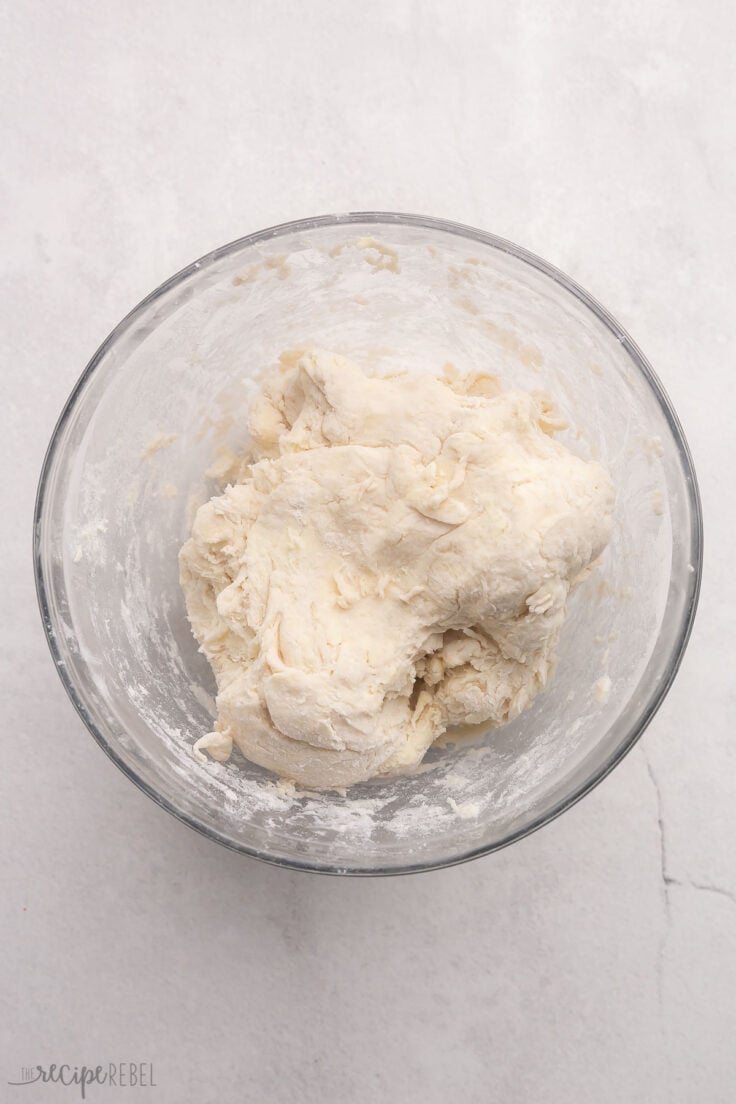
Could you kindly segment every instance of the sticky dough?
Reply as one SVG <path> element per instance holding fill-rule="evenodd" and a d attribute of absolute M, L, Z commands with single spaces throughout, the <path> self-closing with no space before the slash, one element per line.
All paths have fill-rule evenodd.
<path fill-rule="evenodd" d="M 577 458 L 552 436 L 562 425 L 545 395 L 502 390 L 494 377 L 482 373 L 408 374 L 371 378 L 347 358 L 317 350 L 283 360 L 267 378 L 248 420 L 252 446 L 224 492 L 201 507 L 179 559 L 190 622 L 217 679 L 217 731 L 198 742 L 222 760 L 235 742 L 248 759 L 310 788 L 340 787 L 414 766 L 450 724 L 501 724 L 520 713 L 548 681 L 569 593 L 604 549 L 609 536 L 614 496 L 610 479 L 601 465 Z"/>

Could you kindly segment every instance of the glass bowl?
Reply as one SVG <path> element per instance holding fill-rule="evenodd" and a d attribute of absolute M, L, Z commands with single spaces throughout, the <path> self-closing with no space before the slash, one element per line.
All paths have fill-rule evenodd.
<path fill-rule="evenodd" d="M 680 424 L 661 385 L 640 351 L 611 316 L 565 275 L 514 245 L 469 227 L 417 216 L 366 213 L 313 218 L 265 230 L 216 250 L 167 281 L 123 319 L 93 357 L 63 409 L 45 458 L 36 504 L 34 557 L 40 608 L 57 670 L 82 719 L 103 749 L 140 788 L 179 819 L 226 846 L 270 862 L 315 871 L 356 874 L 399 873 L 441 867 L 487 853 L 525 836 L 564 811 L 601 780 L 633 746 L 660 704 L 675 675 L 692 626 L 701 576 L 702 526 L 695 474 Z M 574 595 L 561 643 L 557 674 L 525 713 L 503 728 L 458 735 L 431 750 L 422 766 L 406 776 L 359 785 L 344 793 L 300 793 L 236 754 L 225 764 L 195 758 L 192 743 L 213 726 L 214 679 L 190 632 L 178 579 L 177 555 L 198 505 L 218 490 L 217 480 L 204 475 L 222 447 L 240 448 L 246 439 L 242 415 L 262 371 L 285 349 L 310 344 L 347 354 L 372 371 L 403 366 L 436 373 L 448 360 L 461 369 L 482 363 L 513 387 L 547 389 L 571 422 L 562 440 L 581 455 L 598 457 L 607 467 L 618 490 L 614 532 L 602 563 Z"/>

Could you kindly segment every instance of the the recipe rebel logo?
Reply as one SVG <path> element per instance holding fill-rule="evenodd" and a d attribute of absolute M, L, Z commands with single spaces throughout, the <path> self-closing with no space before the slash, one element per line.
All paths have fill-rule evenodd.
<path fill-rule="evenodd" d="M 93 1086 L 112 1088 L 157 1088 L 152 1062 L 126 1062 L 99 1064 L 94 1066 L 54 1063 L 44 1066 L 39 1064 L 21 1067 L 19 1079 L 8 1080 L 7 1084 L 14 1087 L 22 1087 L 30 1085 L 53 1084 L 69 1087 L 76 1086 L 82 1100 L 87 1100 L 87 1090 Z"/>

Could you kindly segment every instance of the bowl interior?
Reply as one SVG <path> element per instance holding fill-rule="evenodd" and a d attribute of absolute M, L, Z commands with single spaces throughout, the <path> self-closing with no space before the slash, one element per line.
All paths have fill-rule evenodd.
<path fill-rule="evenodd" d="M 356 216 L 293 224 L 220 249 L 162 287 L 125 319 L 95 357 L 62 416 L 43 471 L 37 525 L 37 566 L 46 626 L 62 677 L 93 733 L 134 778 L 164 805 L 221 841 L 271 860 L 327 870 L 392 871 L 439 865 L 501 845 L 535 827 L 575 799 L 619 759 L 654 711 L 676 668 L 692 617 L 700 565 L 699 517 L 692 471 L 676 420 L 637 350 L 606 315 L 557 273 L 505 243 L 449 224 L 388 216 Z M 176 560 L 197 506 L 219 488 L 205 473 L 223 446 L 238 449 L 247 440 L 243 415 L 261 373 L 284 349 L 317 345 L 348 355 L 371 370 L 404 367 L 436 373 L 448 360 L 461 369 L 487 365 L 510 387 L 547 389 L 570 420 L 564 443 L 583 456 L 597 456 L 610 470 L 618 495 L 613 537 L 601 564 L 575 594 L 563 635 L 558 670 L 548 688 L 520 718 L 502 729 L 456 736 L 455 745 L 433 748 L 421 768 L 406 777 L 356 786 L 347 795 L 295 793 L 236 753 L 228 764 L 200 763 L 190 751 L 194 740 L 212 727 L 214 680 L 188 628 Z"/>

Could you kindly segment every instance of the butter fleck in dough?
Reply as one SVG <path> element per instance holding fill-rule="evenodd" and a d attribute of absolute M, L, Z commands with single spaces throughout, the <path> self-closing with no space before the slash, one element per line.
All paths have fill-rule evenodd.
<path fill-rule="evenodd" d="M 180 557 L 181 579 L 194 632 L 217 677 L 218 739 L 211 734 L 199 744 L 225 757 L 232 738 L 248 759 L 311 789 L 340 787 L 414 766 L 449 725 L 486 723 L 497 726 L 518 715 L 549 680 L 569 593 L 604 549 L 610 534 L 614 492 L 604 468 L 574 455 L 552 436 L 561 425 L 546 395 L 502 390 L 494 376 L 447 369 L 442 378 L 418 373 L 369 378 L 351 361 L 326 351 L 284 356 L 266 380 L 250 416 L 251 449 L 223 493 L 201 507 Z"/>

